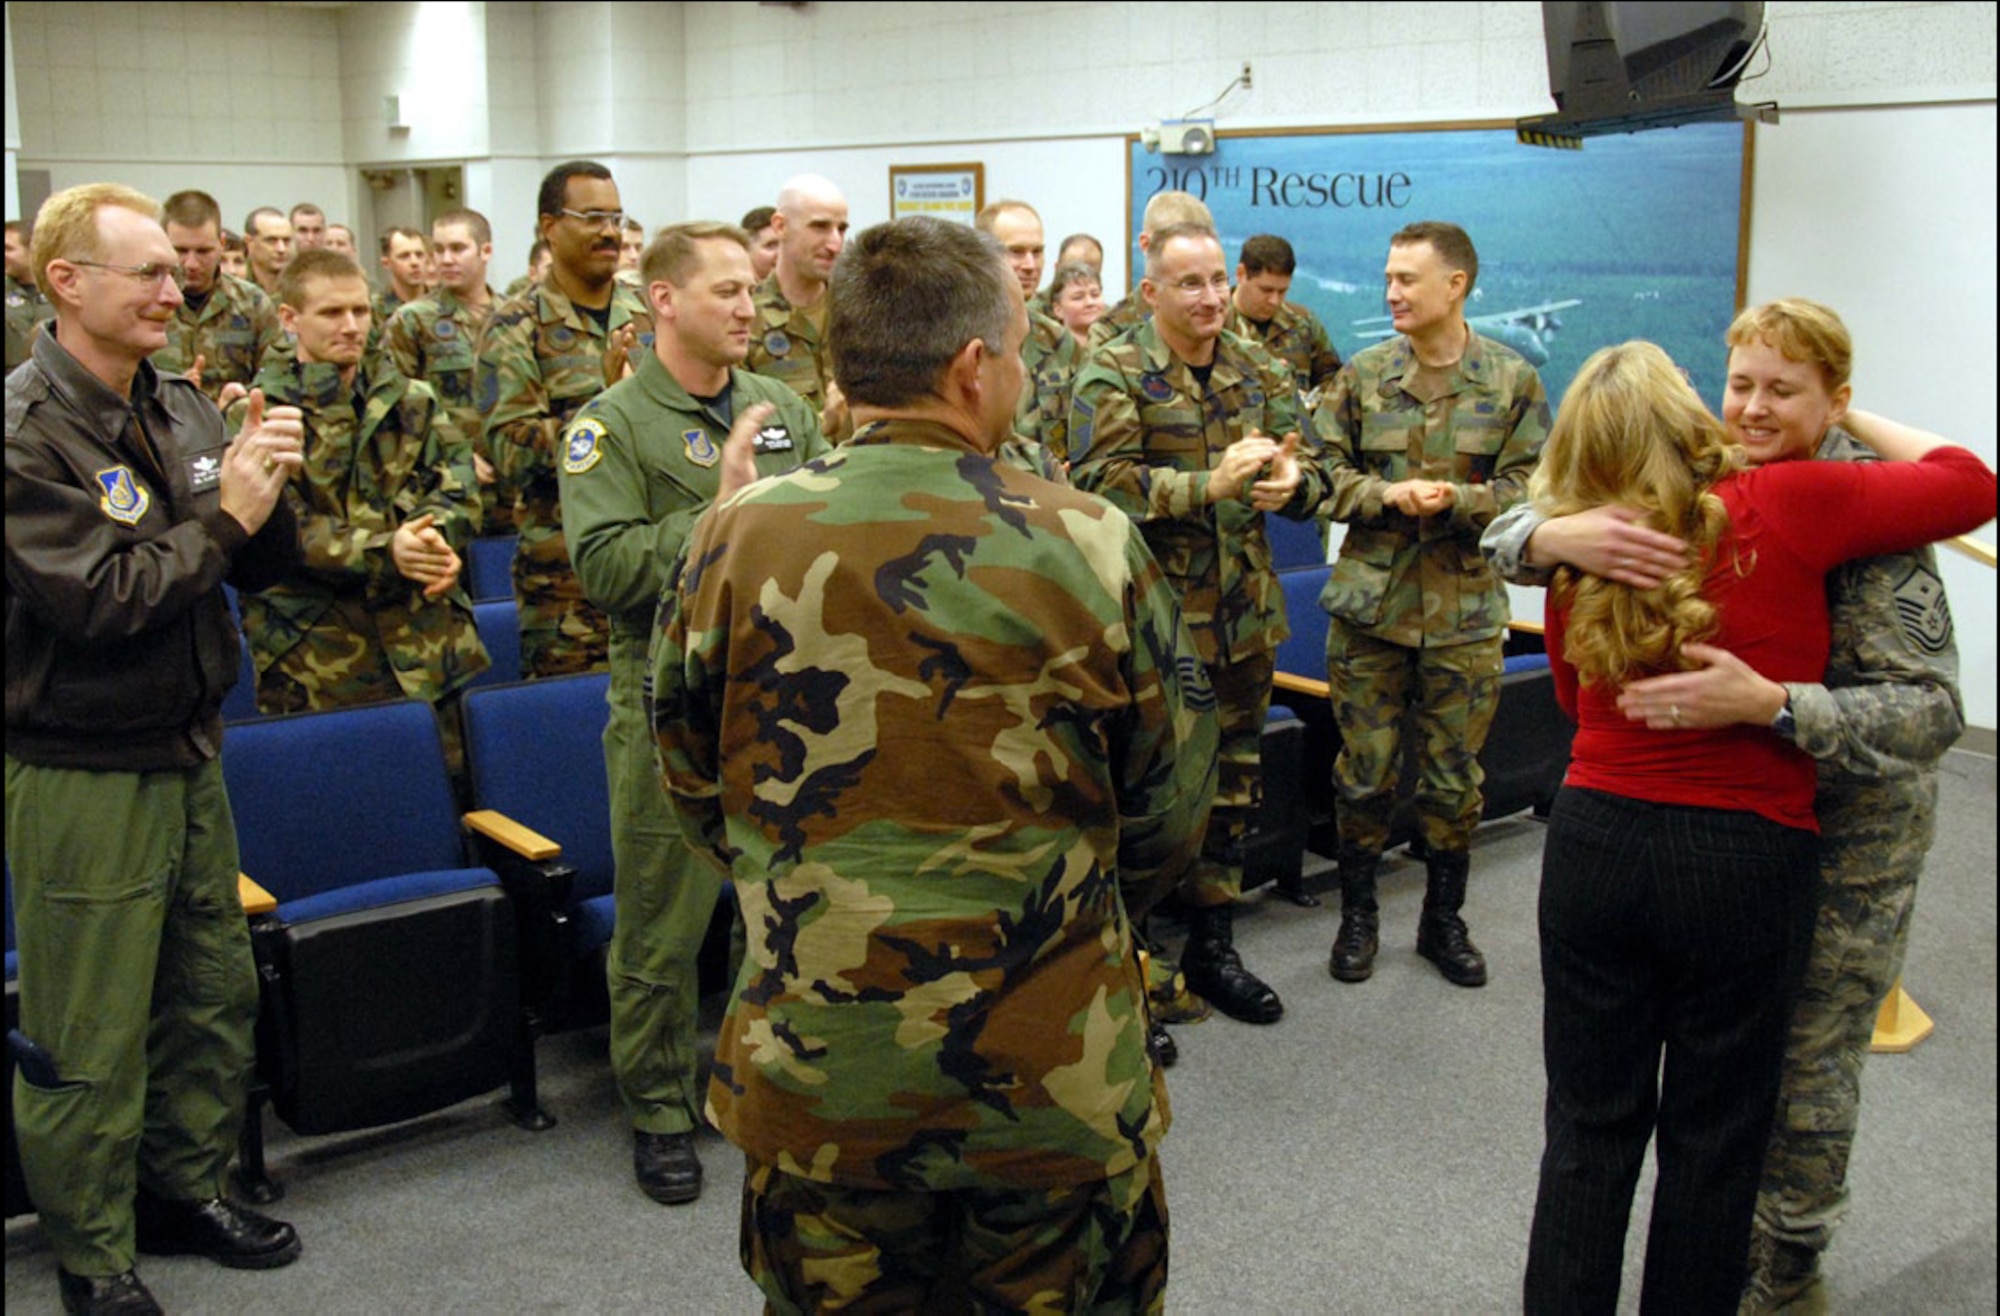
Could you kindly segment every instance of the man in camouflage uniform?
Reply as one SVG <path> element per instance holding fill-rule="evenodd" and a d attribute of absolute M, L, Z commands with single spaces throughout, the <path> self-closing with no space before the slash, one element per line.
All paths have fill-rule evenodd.
<path fill-rule="evenodd" d="M 1233 943 L 1233 907 L 1242 887 L 1241 846 L 1262 793 L 1259 754 L 1274 672 L 1274 649 L 1289 635 L 1264 526 L 1265 510 L 1303 519 L 1328 492 L 1315 443 L 1296 456 L 1301 423 L 1289 369 L 1224 328 L 1229 284 L 1219 239 L 1206 225 L 1167 225 L 1154 233 L 1141 290 L 1153 313 L 1150 321 L 1091 353 L 1077 379 L 1071 411 L 1072 479 L 1078 488 L 1101 494 L 1137 521 L 1179 597 L 1218 702 L 1223 735 L 1216 806 L 1199 861 L 1180 895 L 1190 928 L 1180 963 L 1189 987 L 1229 1016 L 1253 1023 L 1275 1023 L 1283 1008 L 1275 991 L 1244 967 Z"/>
<path fill-rule="evenodd" d="M 552 262 L 548 241 L 539 238 L 532 244 L 527 271 L 509 284 L 503 295 L 507 299 L 516 298 L 531 286 L 542 281 L 546 276 Z"/>
<path fill-rule="evenodd" d="M 293 231 L 295 250 L 299 252 L 325 247 L 328 228 L 325 212 L 314 203 L 302 202 L 294 205 L 287 216 Z"/>
<path fill-rule="evenodd" d="M 512 533 L 514 524 L 512 487 L 498 485 L 475 392 L 475 355 L 479 335 L 497 299 L 485 279 L 492 252 L 490 223 L 479 211 L 463 209 L 446 212 L 432 222 L 432 241 L 439 261 L 440 285 L 432 294 L 402 306 L 389 317 L 381 344 L 403 376 L 430 384 L 461 434 L 471 439 L 483 510 L 480 534 Z"/>
<path fill-rule="evenodd" d="M 804 398 L 820 414 L 823 432 L 833 438 L 843 433 L 837 390 L 829 390 L 832 372 L 828 343 L 828 281 L 849 229 L 846 197 L 831 181 L 813 174 L 791 178 L 781 190 L 772 224 L 781 239 L 776 268 L 754 293 L 757 315 L 744 368 L 780 380 Z"/>
<path fill-rule="evenodd" d="M 399 308 L 425 297 L 424 270 L 430 247 L 423 234 L 415 228 L 396 226 L 385 230 L 379 239 L 380 263 L 384 276 L 380 289 L 374 296 L 371 310 L 379 333 Z"/>
<path fill-rule="evenodd" d="M 253 209 L 245 218 L 244 232 L 249 268 L 249 278 L 267 297 L 276 298 L 279 276 L 293 254 L 293 236 L 289 221 L 284 213 L 273 207 L 266 206 Z"/>
<path fill-rule="evenodd" d="M 1323 512 L 1350 526 L 1320 603 L 1329 614 L 1328 675 L 1342 746 L 1334 769 L 1343 914 L 1329 969 L 1342 982 L 1369 978 L 1378 946 L 1376 874 L 1391 828 L 1403 754 L 1416 754 L 1419 769 L 1415 805 L 1427 871 L 1427 890 L 1416 948 L 1457 986 L 1482 987 L 1488 970 L 1462 919 L 1471 835 L 1482 811 L 1478 757 L 1498 705 L 1508 611 L 1506 593 L 1479 552 L 1479 534 L 1497 513 L 1521 500 L 1550 425 L 1546 396 L 1536 370 L 1508 347 L 1472 332 L 1463 309 L 1477 276 L 1477 256 L 1467 235 L 1455 225 L 1423 221 L 1393 235 L 1386 267 L 1387 300 L 1398 336 L 1367 347 L 1340 370 L 1317 415 L 1333 488 Z M 1406 711 L 1414 714 L 1416 744 L 1404 746 L 1400 730 Z"/>
<path fill-rule="evenodd" d="M 1138 240 L 1143 260 L 1150 252 L 1160 230 L 1171 225 L 1194 224 L 1213 227 L 1212 214 L 1203 202 L 1189 193 L 1181 191 L 1161 191 L 1149 199 L 1142 216 L 1142 227 Z M 1142 294 L 1135 291 L 1128 294 L 1109 310 L 1090 328 L 1089 343 L 1094 348 L 1142 323 L 1150 317 L 1151 311 Z"/>
<path fill-rule="evenodd" d="M 1191 858 L 1213 787 L 1214 703 L 1168 583 L 1127 518 L 1108 504 L 993 461 L 1015 413 L 1026 317 L 1012 278 L 990 238 L 925 216 L 862 233 L 834 271 L 835 365 L 860 429 L 841 449 L 720 503 L 693 528 L 676 589 L 663 596 L 654 674 L 661 766 L 692 840 L 731 866 L 749 930 L 749 956 L 718 1038 L 709 1113 L 746 1156 L 742 1254 L 772 1309 L 1161 1311 L 1167 1275 L 1167 1210 L 1156 1150 L 1169 1116 L 1147 1038 L 1132 924 Z"/>
<path fill-rule="evenodd" d="M 306 461 L 285 495 L 296 513 L 303 555 L 299 571 L 281 583 L 242 597 L 243 619 L 258 677 L 257 708 L 268 715 L 408 697 L 434 705 L 453 776 L 463 775 L 456 696 L 490 663 L 477 634 L 456 551 L 470 536 L 479 516 L 469 445 L 426 384 L 409 380 L 381 357 L 362 358 L 368 331 L 368 287 L 359 266 L 341 254 L 322 249 L 295 256 L 280 281 L 281 317 L 296 340 L 297 360 L 266 367 L 256 382 L 269 401 L 302 409 Z"/>
<path fill-rule="evenodd" d="M 35 284 L 30 267 L 28 232 L 20 220 L 9 220 L 5 226 L 5 344 L 4 371 L 9 372 L 28 359 L 36 326 L 54 318 L 54 309 Z"/>
<path fill-rule="evenodd" d="M 584 405 L 628 371 L 630 349 L 652 330 L 650 312 L 638 292 L 615 282 L 622 218 L 617 187 L 603 164 L 573 160 L 555 167 L 543 180 L 538 198 L 540 232 L 550 245 L 553 263 L 548 277 L 495 309 L 481 334 L 477 356 L 479 404 L 498 481 L 515 486 L 519 541 L 513 564 L 514 589 L 519 609 L 523 671 L 532 678 L 598 669 L 608 660 L 609 621 L 577 583 L 562 531 L 557 470 L 560 436 Z"/>
<path fill-rule="evenodd" d="M 1045 449 L 1057 464 L 1067 460 L 1067 416 L 1070 388 L 1082 359 L 1076 340 L 1058 320 L 1031 311 L 1029 333 L 1023 345 L 1023 361 L 1029 381 L 1022 391 L 1014 429 L 1021 440 Z M 1038 213 L 1024 201 L 1001 200 L 984 207 L 975 218 L 975 227 L 1000 242 L 1026 299 L 1034 297 L 1039 286 L 1045 254 L 1044 230 Z"/>
<path fill-rule="evenodd" d="M 151 358 L 160 371 L 186 374 L 212 400 L 225 408 L 246 392 L 271 351 L 288 347 L 276 307 L 254 284 L 228 276 L 221 268 L 220 205 L 205 192 L 187 190 L 170 196 L 164 206 L 165 229 L 179 256 L 184 277 L 183 300 L 169 328 L 167 345 Z"/>
<path fill-rule="evenodd" d="M 616 918 L 607 960 L 612 1067 L 635 1130 L 634 1174 L 646 1194 L 668 1205 L 695 1200 L 703 1179 L 692 1133 L 698 1123 L 696 958 L 721 888 L 722 871 L 687 847 L 660 784 L 642 697 L 650 674 L 646 659 L 662 589 L 695 521 L 710 503 L 761 476 L 779 473 L 827 451 L 811 407 L 784 385 L 738 368 L 749 344 L 753 286 L 746 234 L 722 224 L 690 224 L 671 227 L 650 245 L 639 266 L 657 327 L 653 348 L 640 356 L 636 372 L 586 405 L 565 433 L 559 480 L 565 534 L 583 592 L 610 617 L 610 719 L 603 734 L 610 791 Z"/>
<path fill-rule="evenodd" d="M 1665 695 L 1685 726 L 1713 726 L 1739 722 L 1768 727 L 1818 759 L 1821 906 L 1787 1045 L 1777 1108 L 1757 1203 L 1745 1313 L 1817 1309 L 1818 1262 L 1846 1208 L 1846 1171 L 1858 1122 L 1860 1080 L 1882 1002 L 1900 976 L 1920 869 L 1935 832 L 1937 762 L 1964 729 L 1952 620 L 1932 548 L 1848 562 L 1826 577 L 1832 644 L 1822 684 L 1772 683 L 1718 650 L 1712 662 L 1666 681 L 1638 682 L 1633 688 Z M 1543 585 L 1560 562 L 1646 589 L 1677 567 L 1684 546 L 1610 509 L 1550 520 L 1525 503 L 1490 526 L 1484 545 L 1498 572 L 1518 584 Z M 1751 445 L 1753 460 L 1875 460 L 1874 450 L 1851 437 L 1896 427 L 1882 417 L 1845 408 L 1846 380 L 1829 380 L 1845 411 L 1813 448 L 1809 440 L 1766 453 Z M 1729 336 L 1736 345 L 1760 328 L 1824 309 L 1793 299 L 1745 312 Z M 1757 409 L 1734 383 L 1725 400 L 1725 418 L 1736 422 Z"/>
<path fill-rule="evenodd" d="M 1257 343 L 1293 369 L 1304 407 L 1310 412 L 1342 366 L 1342 360 L 1317 316 L 1308 308 L 1286 300 L 1296 268 L 1296 257 L 1288 240 L 1272 234 L 1258 234 L 1246 240 L 1241 248 L 1231 303 L 1230 330 Z"/>

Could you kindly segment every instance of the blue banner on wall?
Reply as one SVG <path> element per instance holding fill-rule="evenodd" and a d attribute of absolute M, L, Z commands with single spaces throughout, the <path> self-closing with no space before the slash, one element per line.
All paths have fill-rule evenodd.
<path fill-rule="evenodd" d="M 1580 151 L 1520 146 L 1511 128 L 1219 136 L 1214 155 L 1189 157 L 1150 154 L 1133 138 L 1128 149 L 1133 225 L 1151 196 L 1167 188 L 1189 191 L 1210 206 L 1232 270 L 1244 239 L 1271 232 L 1291 241 L 1299 261 L 1290 296 L 1319 315 L 1345 358 L 1389 331 L 1381 288 L 1389 238 L 1399 227 L 1420 220 L 1447 220 L 1466 228 L 1480 256 L 1480 271 L 1467 313 L 1480 331 L 1510 344 L 1538 365 L 1553 400 L 1558 398 L 1582 362 L 1596 348 L 1635 337 L 1657 342 L 1683 367 L 1712 407 L 1720 407 L 1724 354 L 1721 338 L 1736 309 L 1747 125 L 1727 123 L 1588 139 Z M 1130 269 L 1144 268 L 1135 238 Z"/>

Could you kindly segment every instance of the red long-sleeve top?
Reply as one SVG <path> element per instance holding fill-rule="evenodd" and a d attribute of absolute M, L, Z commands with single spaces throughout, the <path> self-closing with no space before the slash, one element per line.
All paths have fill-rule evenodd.
<path fill-rule="evenodd" d="M 1824 575 L 1845 560 L 1905 550 L 1970 530 L 1995 516 L 1996 478 L 1978 457 L 1963 448 L 1943 447 L 1916 462 L 1781 462 L 1739 474 L 1714 487 L 1729 512 L 1730 528 L 1718 544 L 1702 589 L 1719 613 L 1719 631 L 1707 642 L 1731 652 L 1774 682 L 1819 681 L 1830 650 Z M 1568 612 L 1551 590 L 1546 609 L 1546 638 L 1558 701 L 1577 726 L 1566 784 L 1653 802 L 1755 812 L 1784 825 L 1818 831 L 1813 811 L 1816 772 L 1811 757 L 1765 728 L 1740 725 L 1711 729 L 1652 729 L 1623 715 L 1616 704 L 1619 687 L 1603 682 L 1580 686 L 1576 671 L 1563 657 Z"/>

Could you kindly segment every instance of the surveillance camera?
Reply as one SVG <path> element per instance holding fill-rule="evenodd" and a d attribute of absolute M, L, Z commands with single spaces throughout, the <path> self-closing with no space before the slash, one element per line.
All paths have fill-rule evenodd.
<path fill-rule="evenodd" d="M 1141 128 L 1139 136 L 1142 146 L 1147 152 L 1156 152 L 1160 149 L 1161 141 L 1161 130 L 1158 124 Z"/>

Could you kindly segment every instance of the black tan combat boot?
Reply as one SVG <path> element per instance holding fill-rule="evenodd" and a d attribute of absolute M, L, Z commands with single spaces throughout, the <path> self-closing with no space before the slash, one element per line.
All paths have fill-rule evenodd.
<path fill-rule="evenodd" d="M 1464 901 L 1470 857 L 1463 851 L 1431 851 L 1426 857 L 1428 883 L 1417 943 L 1418 953 L 1433 962 L 1448 981 L 1463 987 L 1481 987 L 1488 981 L 1486 961 L 1470 940 L 1467 928 L 1459 913 Z"/>
<path fill-rule="evenodd" d="M 1802 1244 L 1781 1240 L 1761 1227 L 1754 1230 L 1750 1256 L 1751 1275 L 1738 1309 L 1738 1316 L 1825 1316 L 1828 1307 L 1825 1290 L 1820 1278 L 1818 1251 Z"/>
<path fill-rule="evenodd" d="M 1329 969 L 1335 979 L 1345 982 L 1362 982 L 1371 977 L 1378 948 L 1378 909 L 1376 897 L 1376 878 L 1381 857 L 1379 853 L 1343 846 L 1339 858 L 1339 879 L 1342 901 L 1342 918 L 1331 951 Z"/>
<path fill-rule="evenodd" d="M 1272 1024 L 1282 1016 L 1283 1006 L 1276 992 L 1245 968 L 1233 944 L 1233 906 L 1226 904 L 1187 910 L 1189 932 L 1180 963 L 1190 989 L 1225 1014 L 1245 1023 Z"/>

